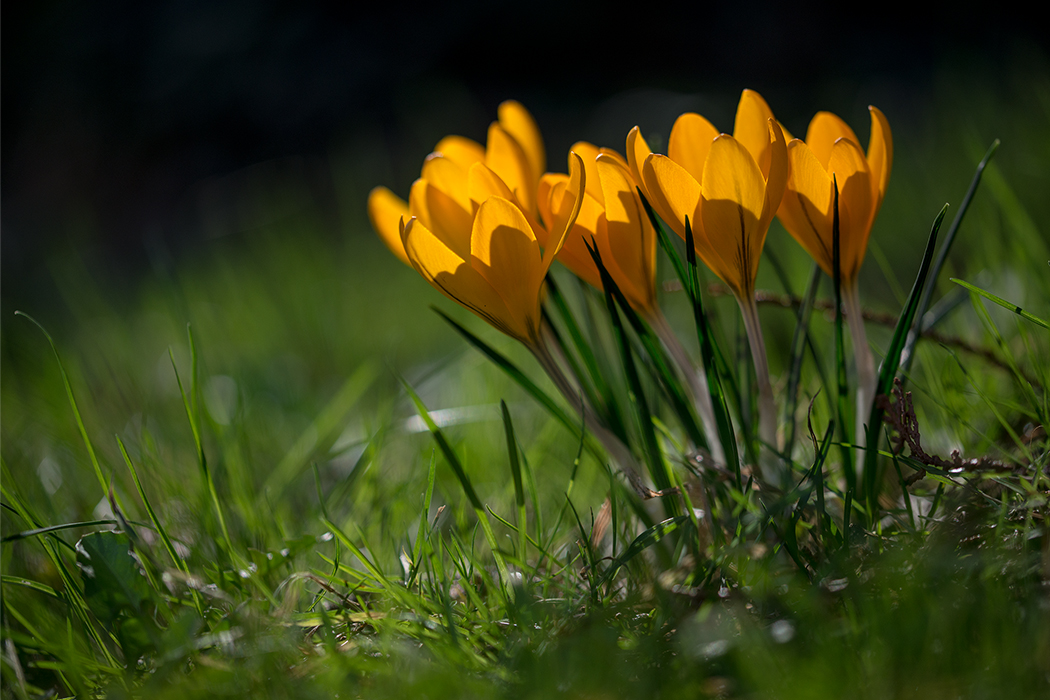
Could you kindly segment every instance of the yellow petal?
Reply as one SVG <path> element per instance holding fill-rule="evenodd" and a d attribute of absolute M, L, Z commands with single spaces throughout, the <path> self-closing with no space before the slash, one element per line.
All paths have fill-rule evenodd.
<path fill-rule="evenodd" d="M 859 145 L 857 137 L 852 130 L 842 119 L 830 112 L 823 111 L 817 113 L 810 122 L 805 141 L 808 146 L 822 166 L 827 168 L 833 146 L 839 138 L 846 138 Z"/>
<path fill-rule="evenodd" d="M 698 182 L 702 180 L 704 164 L 714 139 L 718 136 L 718 131 L 706 118 L 694 113 L 684 113 L 676 119 L 670 135 L 667 155 L 675 162 L 681 166 Z"/>
<path fill-rule="evenodd" d="M 645 186 L 642 174 L 643 165 L 648 157 L 652 152 L 645 140 L 641 135 L 639 127 L 635 125 L 627 135 L 626 146 L 627 159 L 631 173 L 636 185 L 642 188 L 647 198 L 651 200 Z"/>
<path fill-rule="evenodd" d="M 770 156 L 770 163 L 766 176 L 766 204 L 761 219 L 761 225 L 764 229 L 768 229 L 784 195 L 789 174 L 789 167 L 784 134 L 778 122 L 772 118 L 767 122 L 771 141 L 769 152 Z"/>
<path fill-rule="evenodd" d="M 465 259 L 469 251 L 469 243 L 472 215 L 470 209 L 464 210 L 459 203 L 439 189 L 431 185 L 427 180 L 420 178 L 415 181 L 410 192 L 409 203 L 410 213 L 425 227 L 459 255 Z"/>
<path fill-rule="evenodd" d="M 537 231 L 537 236 L 542 246 L 547 247 L 548 232 L 552 228 L 557 217 L 557 213 L 560 209 L 562 196 L 564 189 L 569 180 L 569 175 L 560 173 L 545 173 L 540 180 L 537 191 L 537 198 L 538 212 L 543 226 L 541 231 Z"/>
<path fill-rule="evenodd" d="M 425 159 L 420 176 L 432 186 L 436 188 L 452 199 L 463 209 L 467 211 L 471 209 L 470 200 L 467 187 L 469 170 L 462 168 L 450 159 L 438 153 L 432 153 Z"/>
<path fill-rule="evenodd" d="M 569 181 L 565 189 L 564 198 L 572 197 L 568 216 L 563 219 L 559 218 L 556 227 L 548 224 L 550 233 L 548 244 L 543 252 L 543 262 L 540 280 L 544 277 L 558 252 L 561 248 L 569 232 L 575 223 L 581 209 L 586 188 L 586 175 L 582 158 L 574 152 L 570 151 L 568 159 Z M 563 205 L 563 209 L 569 208 Z"/>
<path fill-rule="evenodd" d="M 877 195 L 876 199 L 877 203 L 875 208 L 877 212 L 885 195 L 892 167 L 893 155 L 893 148 L 892 135 L 888 122 L 882 112 L 874 106 L 869 106 L 871 117 L 871 131 L 868 148 L 867 157 Z"/>
<path fill-rule="evenodd" d="M 478 271 L 445 245 L 415 217 L 408 221 L 401 233 L 403 244 L 411 264 L 429 282 L 447 296 L 482 317 L 492 325 L 507 334 L 523 340 L 528 339 L 528 329 L 510 311 L 501 296 Z"/>
<path fill-rule="evenodd" d="M 699 182 L 682 167 L 666 156 L 651 153 L 646 159 L 642 167 L 642 176 L 650 203 L 658 215 L 677 233 L 684 238 L 685 234 L 685 217 L 689 217 L 695 238 L 702 235 L 702 222 L 700 221 L 701 189 Z"/>
<path fill-rule="evenodd" d="M 770 141 L 768 127 L 768 120 L 774 118 L 773 113 L 763 98 L 756 92 L 746 88 L 742 93 L 736 112 L 733 136 L 739 142 L 749 151 L 764 177 L 768 176 L 770 160 Z"/>
<path fill-rule="evenodd" d="M 613 149 L 605 147 L 601 147 L 599 155 L 600 155 L 614 160 L 630 173 L 630 168 L 626 158 L 617 151 Z"/>
<path fill-rule="evenodd" d="M 471 166 L 468 176 L 467 192 L 472 205 L 472 211 L 476 212 L 481 203 L 493 196 L 497 196 L 514 201 L 514 195 L 504 181 L 482 162 L 477 162 Z"/>
<path fill-rule="evenodd" d="M 531 166 L 521 146 L 512 135 L 497 122 L 493 122 L 489 127 L 485 164 L 499 176 L 515 195 L 524 208 L 530 211 L 535 209 L 535 190 L 539 175 L 533 175 Z"/>
<path fill-rule="evenodd" d="M 705 258 L 705 262 L 740 296 L 747 299 L 753 292 L 753 285 L 766 232 L 759 224 L 766 204 L 766 185 L 761 172 L 748 149 L 734 138 L 727 135 L 720 135 L 713 144 L 705 166 L 702 185 L 703 201 L 701 213 L 707 240 L 711 246 L 714 265 Z"/>
<path fill-rule="evenodd" d="M 843 282 L 847 284 L 854 280 L 863 260 L 875 210 L 875 204 L 870 171 L 866 157 L 857 144 L 845 138 L 840 138 L 833 147 L 828 166 L 829 173 L 835 176 L 839 190 L 840 250 L 841 269 Z"/>
<path fill-rule="evenodd" d="M 514 317 L 525 323 L 525 319 L 539 323 L 535 313 L 539 304 L 539 288 L 542 281 L 540 249 L 533 230 L 518 207 L 509 200 L 499 197 L 492 197 L 481 204 L 475 217 L 471 237 L 471 266 L 480 273 L 499 294 Z"/>
<path fill-rule="evenodd" d="M 600 152 L 600 149 L 591 143 L 583 141 L 579 141 L 572 145 L 570 150 L 578 154 L 582 159 L 586 175 L 586 192 L 596 199 L 600 204 L 604 205 L 602 191 L 598 181 L 595 163 L 596 159 Z"/>
<path fill-rule="evenodd" d="M 522 149 L 528 161 L 531 171 L 531 176 L 535 181 L 546 169 L 546 153 L 541 134 L 531 114 L 517 101 L 509 100 L 500 104 L 498 111 L 498 119 L 500 124 L 518 143 Z"/>
<path fill-rule="evenodd" d="M 557 254 L 556 259 L 584 281 L 598 289 L 602 289 L 600 273 L 587 247 L 591 242 L 601 235 L 604 228 L 604 208 L 589 193 L 584 192 L 576 220 L 566 236 L 560 249 Z M 571 206 L 575 204 L 576 199 L 574 195 L 565 196 L 571 183 L 567 177 L 564 182 L 558 184 L 553 198 L 561 200 L 562 206 L 570 209 L 562 215 L 564 219 L 571 215 Z"/>
<path fill-rule="evenodd" d="M 373 227 L 387 247 L 404 263 L 410 264 L 401 241 L 399 221 L 409 216 L 408 204 L 398 197 L 386 187 L 376 187 L 369 193 L 367 209 Z"/>
<path fill-rule="evenodd" d="M 464 172 L 468 171 L 471 165 L 476 162 L 483 161 L 485 156 L 485 148 L 471 139 L 454 135 L 443 138 L 434 149 L 435 153 L 447 158 L 461 168 Z"/>
<path fill-rule="evenodd" d="M 605 199 L 605 231 L 599 230 L 596 238 L 604 263 L 621 289 L 636 309 L 647 309 L 655 307 L 655 276 L 656 242 L 655 233 L 639 199 L 628 167 L 612 156 L 602 154 L 597 159 L 596 168 Z"/>
<path fill-rule="evenodd" d="M 833 275 L 832 245 L 833 189 L 832 179 L 804 142 L 797 139 L 788 144 L 787 149 L 790 166 L 790 174 L 786 192 L 777 213 L 784 226 L 795 239 L 814 259 L 829 276 Z"/>

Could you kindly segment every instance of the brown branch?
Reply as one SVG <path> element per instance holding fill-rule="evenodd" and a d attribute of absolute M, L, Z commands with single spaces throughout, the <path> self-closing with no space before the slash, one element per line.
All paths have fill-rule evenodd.
<path fill-rule="evenodd" d="M 954 348 L 978 357 L 1008 373 L 1012 373 L 1013 369 L 998 357 L 991 349 L 977 345 L 959 337 L 948 335 L 932 329 L 922 331 L 922 337 L 946 346 Z M 800 306 L 802 302 L 800 297 L 793 295 L 779 294 L 766 290 L 756 290 L 756 300 L 759 304 L 777 306 L 784 308 L 792 308 Z M 897 325 L 897 316 L 890 314 L 863 309 L 862 316 L 865 321 L 892 328 Z M 714 297 L 726 296 L 732 293 L 729 288 L 720 283 L 708 283 L 707 292 Z M 1043 390 L 1039 381 L 1019 366 L 1016 371 L 1037 391 Z M 830 313 L 834 311 L 834 303 L 827 299 L 816 299 L 813 305 L 815 309 Z M 663 290 L 669 292 L 682 291 L 682 286 L 679 280 L 670 280 L 663 283 Z"/>
<path fill-rule="evenodd" d="M 961 458 L 959 450 L 952 450 L 950 461 L 928 453 L 922 448 L 918 420 L 914 410 L 911 392 L 902 392 L 900 379 L 895 377 L 892 395 L 896 400 L 891 402 L 890 397 L 883 394 L 876 398 L 877 405 L 884 410 L 884 420 L 897 435 L 892 439 L 893 454 L 901 454 L 904 447 L 908 447 L 911 457 L 928 467 L 935 467 L 953 472 L 970 471 L 985 471 L 1008 472 L 1012 469 L 1003 463 L 986 457 L 967 460 Z M 905 480 L 905 486 L 910 486 L 926 476 L 926 469 L 920 469 Z"/>

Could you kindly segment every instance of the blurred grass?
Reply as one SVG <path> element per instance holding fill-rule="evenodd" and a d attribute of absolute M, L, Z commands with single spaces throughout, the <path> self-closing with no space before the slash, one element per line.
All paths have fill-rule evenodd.
<path fill-rule="evenodd" d="M 494 571 L 443 572 L 432 567 L 481 566 L 489 560 L 455 475 L 439 460 L 429 533 L 421 530 L 420 510 L 435 446 L 397 382 L 403 375 L 442 425 L 483 503 L 512 523 L 516 502 L 499 402 L 508 402 L 516 439 L 533 472 L 546 525 L 564 508 L 566 484 L 575 473 L 571 502 L 588 529 L 609 488 L 609 476 L 591 457 L 573 470 L 578 446 L 572 436 L 427 308 L 437 304 L 540 380 L 542 374 L 526 352 L 438 294 L 386 251 L 368 227 L 363 198 L 373 184 L 407 184 L 440 127 L 413 113 L 420 153 L 398 143 L 386 150 L 367 134 L 351 137 L 328 163 L 338 205 L 334 210 L 301 183 L 251 172 L 204 211 L 201 241 L 170 254 L 154 251 L 151 268 L 110 276 L 82 243 L 48 253 L 46 275 L 3 299 L 0 323 L 0 431 L 4 484 L 49 525 L 115 517 L 90 466 L 46 340 L 11 305 L 35 316 L 54 336 L 103 469 L 132 521 L 148 520 L 115 438 L 123 440 L 154 507 L 189 563 L 223 591 L 207 656 L 186 651 L 198 630 L 185 612 L 169 627 L 167 659 L 146 686 L 152 697 L 233 695 L 326 696 L 341 688 L 353 695 L 459 697 L 845 696 L 1024 697 L 1046 691 L 1050 649 L 1046 622 L 1047 534 L 1038 521 L 1005 528 L 994 506 L 968 506 L 982 526 L 998 519 L 999 529 L 968 529 L 966 510 L 923 547 L 890 547 L 859 564 L 847 559 L 823 580 L 807 585 L 796 572 L 766 570 L 745 546 L 732 567 L 754 590 L 663 586 L 639 559 L 623 598 L 588 607 L 577 539 L 571 512 L 550 547 L 558 556 L 540 594 L 499 608 L 474 581 L 495 582 Z M 906 104 L 887 86 L 860 97 L 883 108 L 895 130 L 895 169 L 860 282 L 864 306 L 896 315 L 910 284 L 933 216 L 944 201 L 957 205 L 984 150 L 996 136 L 1004 142 L 967 217 L 934 298 L 953 291 L 948 276 L 970 280 L 1046 319 L 1050 306 L 1050 77 L 1044 62 L 998 83 L 996 76 L 946 73 L 920 104 Z M 1039 414 L 1004 371 L 970 355 L 953 353 L 923 341 L 910 377 L 927 451 L 1015 459 L 1007 428 L 1027 433 Z M 402 572 L 401 555 L 428 536 L 428 605 L 455 607 L 465 642 L 438 642 L 433 620 L 353 621 L 339 633 L 314 604 L 337 562 L 359 567 L 321 521 L 320 493 L 331 520 L 385 573 Z M 15 643 L 31 682 L 55 683 L 47 658 L 80 659 L 85 679 L 96 673 L 84 640 L 66 632 L 66 611 L 36 591 L 5 584 L 5 630 L 35 628 L 57 648 L 42 656 L 20 637 Z M 229 525 L 233 551 L 224 551 L 168 351 L 188 388 L 191 375 L 187 322 L 197 345 L 204 448 Z M 987 308 L 1008 352 L 1028 372 L 1045 377 L 1049 347 L 1037 328 L 1026 341 L 1009 311 Z M 61 589 L 63 580 L 36 538 L 3 544 L 3 572 Z M 795 315 L 768 305 L 760 309 L 774 377 L 786 377 Z M 812 262 L 776 222 L 766 242 L 800 295 Z M 994 348 L 993 334 L 965 302 L 939 330 Z M 695 353 L 689 304 L 682 292 L 665 292 L 662 307 Z M 735 301 L 709 300 L 724 348 L 739 338 Z M 866 143 L 866 112 L 842 101 L 820 107 L 840 110 Z M 817 313 L 810 326 L 820 350 L 832 348 L 831 321 Z M 362 582 L 341 592 L 383 612 L 381 596 Z M 767 260 L 761 265 L 758 287 L 785 292 Z M 816 391 L 810 365 L 803 372 L 800 417 Z M 4 536 L 31 527 L 6 509 L 0 517 Z M 868 326 L 876 353 L 888 346 L 892 327 Z M 778 115 L 794 133 L 803 133 L 810 114 Z M 450 122 L 473 98 L 454 94 L 443 119 Z M 497 522 L 495 535 L 513 552 L 521 538 Z M 813 403 L 814 426 L 828 424 L 828 406 L 822 398 Z M 309 610 L 311 638 L 289 622 Z M 16 693 L 12 665 L 5 660 L 4 692 Z M 77 528 L 60 535 L 67 544 L 94 528 Z M 550 152 L 552 169 L 563 161 L 555 137 Z M 123 681 L 114 673 L 108 690 L 121 697 Z M 960 548 L 950 534 L 978 538 Z M 800 451 L 813 450 L 800 431 Z M 284 463 L 289 478 L 271 476 Z M 319 580 L 292 577 L 308 570 Z"/>

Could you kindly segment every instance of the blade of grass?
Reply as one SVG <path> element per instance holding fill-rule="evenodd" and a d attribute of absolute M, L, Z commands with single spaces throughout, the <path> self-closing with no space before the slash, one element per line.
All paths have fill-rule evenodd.
<path fill-rule="evenodd" d="M 666 519 L 645 530 L 634 539 L 621 555 L 615 558 L 597 582 L 598 587 L 608 583 L 619 569 L 641 553 L 675 531 L 684 524 L 690 523 L 690 515 L 678 515 Z"/>
<path fill-rule="evenodd" d="M 1017 305 L 960 279 L 950 277 L 950 281 L 965 288 L 971 292 L 981 296 L 1029 321 L 1046 329 L 1050 329 L 1050 322 L 1040 318 L 1026 311 Z"/>
<path fill-rule="evenodd" d="M 103 474 L 101 466 L 94 448 L 88 434 L 75 398 L 71 384 L 53 339 L 46 329 L 33 317 L 21 311 L 14 311 L 15 316 L 22 316 L 35 325 L 43 334 L 49 343 L 59 367 L 63 383 L 69 403 L 73 411 L 78 430 L 87 450 L 95 473 L 104 494 L 109 492 L 110 486 Z"/>
<path fill-rule="evenodd" d="M 874 404 L 872 408 L 867 439 L 863 473 L 863 497 L 869 512 L 869 517 L 873 519 L 877 518 L 878 499 L 877 482 L 878 453 L 877 448 L 882 426 L 884 412 L 877 399 L 879 395 L 889 395 L 896 375 L 907 334 L 914 319 L 920 296 L 930 268 L 938 232 L 948 208 L 946 203 L 937 216 L 932 226 L 927 245 L 913 287 L 899 318 L 887 352 L 880 368 Z"/>
<path fill-rule="evenodd" d="M 191 363 L 191 381 L 189 394 L 185 390 L 178 371 L 172 349 L 169 346 L 169 356 L 190 425 L 196 448 L 199 466 L 204 477 L 219 523 L 225 545 L 232 558 L 233 547 L 226 522 L 224 511 L 220 502 L 213 478 L 208 465 L 202 442 L 199 416 L 198 383 L 196 379 L 198 363 L 196 350 L 189 324 L 187 324 L 187 331 L 190 345 Z"/>
<path fill-rule="evenodd" d="M 518 531 L 519 539 L 518 556 L 523 563 L 527 561 L 527 523 L 525 497 L 519 454 L 512 421 L 506 403 L 501 399 L 501 412 L 504 425 L 511 472 L 515 491 L 515 500 L 518 511 Z"/>
<path fill-rule="evenodd" d="M 601 411 L 603 420 L 615 434 L 623 439 L 626 435 L 622 414 L 619 404 L 600 367 L 591 345 L 585 338 L 565 298 L 551 274 L 547 276 L 548 297 L 558 312 L 586 369 L 585 376 L 576 365 L 572 368 L 592 406 Z M 564 356 L 570 363 L 575 364 L 570 352 L 565 351 Z M 590 377 L 590 382 L 582 381 L 586 377 Z"/>
<path fill-rule="evenodd" d="M 604 265 L 596 246 L 585 242 L 600 274 L 609 315 L 619 344 L 621 362 L 626 375 L 642 438 L 647 463 L 654 482 L 658 490 L 671 489 L 672 481 L 667 463 L 664 459 L 657 440 L 647 399 L 634 359 L 629 337 L 623 324 L 613 290 L 617 286 Z M 669 516 L 677 514 L 673 512 L 668 512 Z M 675 502 L 665 502 L 665 506 Z"/>
<path fill-rule="evenodd" d="M 427 426 L 460 483 L 475 512 L 496 563 L 502 585 L 507 595 L 512 599 L 514 595 L 505 561 L 500 552 L 488 515 L 458 457 L 440 429 L 432 419 L 425 405 L 407 382 L 402 379 L 402 384 L 412 400 L 420 416 Z"/>
<path fill-rule="evenodd" d="M 914 349 L 924 329 L 924 318 L 929 308 L 937 280 L 953 244 L 963 219 L 975 195 L 985 169 L 1000 145 L 1000 140 L 995 138 L 977 167 L 967 191 L 948 231 L 936 258 L 932 265 L 930 273 L 931 282 L 923 291 L 915 316 L 920 321 L 909 332 L 902 354 L 901 366 L 903 374 L 907 376 L 914 357 Z"/>
<path fill-rule="evenodd" d="M 692 302 L 703 364 L 707 379 L 720 439 L 729 462 L 727 466 L 734 474 L 737 487 L 742 485 L 739 457 L 732 423 L 719 371 L 716 367 L 717 349 L 703 304 L 691 224 L 686 217 L 686 247 L 688 267 L 688 276 L 682 282 L 689 294 Z"/>

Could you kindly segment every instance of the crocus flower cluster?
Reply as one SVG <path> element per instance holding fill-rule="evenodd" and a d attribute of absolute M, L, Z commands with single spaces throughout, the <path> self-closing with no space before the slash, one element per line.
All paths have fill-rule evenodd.
<path fill-rule="evenodd" d="M 590 248 L 598 252 L 607 271 L 633 309 L 654 329 L 687 381 L 717 462 L 726 459 L 717 439 L 707 383 L 671 331 L 658 306 L 656 290 L 656 235 L 644 207 L 643 196 L 668 227 L 684 239 L 689 226 L 698 258 L 731 289 L 740 306 L 759 382 L 759 439 L 775 450 L 777 445 L 774 401 L 755 301 L 755 281 L 766 236 L 774 215 L 830 276 L 833 272 L 832 245 L 833 208 L 837 190 L 840 239 L 840 277 L 859 370 L 858 421 L 865 419 L 874 386 L 874 370 L 861 319 L 856 282 L 874 220 L 884 197 L 892 163 L 892 138 L 882 112 L 871 106 L 872 127 L 867 154 L 848 125 L 833 114 L 821 111 L 813 118 L 804 140 L 790 138 L 759 93 L 745 89 L 739 102 L 732 134 L 722 133 L 701 115 L 686 112 L 675 121 L 665 154 L 652 153 L 637 126 L 626 136 L 626 157 L 613 149 L 579 141 L 570 148 L 567 173 L 547 173 L 543 140 L 532 116 L 516 101 L 502 103 L 484 146 L 458 135 L 444 138 L 426 160 L 406 202 L 382 186 L 371 191 L 368 210 L 374 227 L 391 250 L 435 287 L 500 330 L 528 346 L 562 391 L 579 406 L 573 387 L 555 361 L 541 309 L 546 274 L 555 258 L 586 282 L 601 289 L 601 277 Z M 631 453 L 584 408 L 585 421 L 624 469 L 633 469 Z"/>

